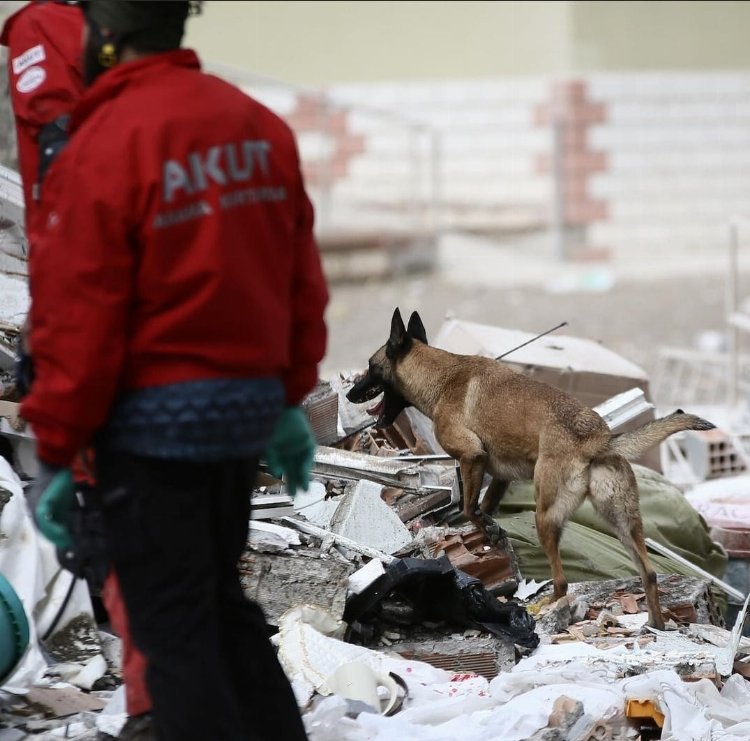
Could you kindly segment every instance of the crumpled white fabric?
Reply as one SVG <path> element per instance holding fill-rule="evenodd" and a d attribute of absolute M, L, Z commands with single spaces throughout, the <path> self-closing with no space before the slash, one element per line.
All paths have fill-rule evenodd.
<path fill-rule="evenodd" d="M 366 664 L 377 674 L 386 674 L 391 671 L 400 675 L 409 683 L 433 685 L 447 681 L 450 677 L 449 673 L 424 663 L 390 658 L 386 654 L 368 648 L 351 644 L 340 640 L 347 626 L 324 608 L 312 605 L 300 605 L 285 612 L 279 619 L 279 631 L 275 639 L 281 664 L 293 685 L 298 703 L 303 707 L 315 691 L 322 695 L 332 694 L 326 681 L 340 665 L 355 661 Z M 421 678 L 415 683 L 416 676 Z"/>
<path fill-rule="evenodd" d="M 1 688 L 7 692 L 23 693 L 34 684 L 40 682 L 48 665 L 39 647 L 38 636 L 44 634 L 54 619 L 70 586 L 72 576 L 59 566 L 53 545 L 39 534 L 32 520 L 20 479 L 7 461 L 0 456 L 0 488 L 12 495 L 0 514 L 0 571 L 13 587 L 22 603 L 29 621 L 30 633 L 29 646 L 22 660 Z M 87 584 L 80 579 L 72 593 L 67 607 L 57 626 L 62 629 L 72 617 L 85 613 L 94 616 Z M 106 666 L 103 658 L 95 663 L 99 668 L 98 676 L 92 676 L 92 660 L 81 665 L 81 681 L 88 685 L 105 672 Z M 67 681 L 76 684 L 76 676 L 71 676 Z"/>
<path fill-rule="evenodd" d="M 425 739 L 432 741 L 451 741 L 459 737 L 463 741 L 489 741 L 496 738 L 505 741 L 522 741 L 546 726 L 555 700 L 562 695 L 582 701 L 586 713 L 598 718 L 613 718 L 623 713 L 623 694 L 614 687 L 584 687 L 574 684 L 567 683 L 544 685 L 518 696 L 511 702 L 497 704 L 497 700 L 490 696 L 482 707 L 477 707 L 476 697 L 471 700 L 465 698 L 463 707 L 457 707 L 453 717 L 438 724 L 428 725 L 414 723 L 415 716 L 405 712 L 389 718 L 372 715 L 360 715 L 356 721 L 369 732 L 368 740 L 385 741 L 396 738 L 400 741 L 415 741 Z M 422 709 L 425 716 L 430 712 L 430 706 L 426 706 Z"/>
<path fill-rule="evenodd" d="M 665 718 L 661 739 L 665 741 L 702 741 L 715 738 L 724 741 L 742 741 L 750 738 L 750 684 L 740 675 L 733 675 L 727 679 L 721 691 L 707 678 L 694 682 L 685 682 L 672 670 L 651 671 L 640 676 L 619 680 L 628 698 L 656 700 Z"/>
<path fill-rule="evenodd" d="M 410 698 L 401 712 L 391 717 L 363 713 L 354 720 L 345 718 L 346 706 L 332 700 L 330 705 L 316 707 L 315 723 L 308 726 L 311 741 L 433 741 L 488 741 L 501 738 L 505 741 L 521 741 L 545 727 L 556 699 L 565 696 L 581 701 L 586 714 L 611 721 L 616 726 L 623 722 L 628 700 L 653 700 L 666 717 L 662 737 L 666 741 L 703 741 L 710 738 L 733 741 L 750 738 L 750 683 L 738 675 L 730 676 L 720 693 L 709 680 L 685 683 L 674 670 L 653 670 L 635 677 L 615 679 L 605 660 L 609 654 L 613 666 L 619 666 L 624 650 L 606 651 L 581 643 L 542 646 L 508 672 L 500 675 L 487 684 L 481 677 L 463 677 L 463 682 L 431 680 L 431 668 L 425 669 L 420 681 L 409 682 Z M 395 668 L 399 660 L 381 659 L 392 663 Z"/>

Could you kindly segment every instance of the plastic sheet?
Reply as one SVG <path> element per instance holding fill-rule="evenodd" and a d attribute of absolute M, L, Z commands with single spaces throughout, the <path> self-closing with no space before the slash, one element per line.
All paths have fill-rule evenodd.
<path fill-rule="evenodd" d="M 22 602 L 30 623 L 30 638 L 29 647 L 23 659 L 3 687 L 4 691 L 23 692 L 32 684 L 41 680 L 48 666 L 39 646 L 39 637 L 48 631 L 64 600 L 71 583 L 71 575 L 59 568 L 54 547 L 39 534 L 32 521 L 20 480 L 6 460 L 0 457 L 0 488 L 11 495 L 0 513 L 0 570 L 11 584 Z M 90 616 L 93 625 L 93 611 L 87 585 L 80 580 L 73 590 L 67 606 L 50 638 L 54 640 L 58 632 L 63 630 L 72 618 L 82 615 Z M 92 676 L 91 650 L 75 671 L 71 673 L 69 681 L 75 684 L 78 673 L 87 686 L 104 673 L 107 664 L 102 660 L 99 664 L 98 676 Z"/>

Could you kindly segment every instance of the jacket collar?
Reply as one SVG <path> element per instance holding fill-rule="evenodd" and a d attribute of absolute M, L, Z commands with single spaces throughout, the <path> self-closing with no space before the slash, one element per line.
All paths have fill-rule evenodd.
<path fill-rule="evenodd" d="M 178 49 L 173 51 L 156 53 L 134 61 L 121 63 L 101 74 L 84 93 L 71 113 L 70 132 L 74 131 L 102 104 L 115 97 L 132 82 L 148 77 L 158 76 L 168 68 L 180 67 L 200 69 L 200 62 L 195 52 L 189 49 Z"/>

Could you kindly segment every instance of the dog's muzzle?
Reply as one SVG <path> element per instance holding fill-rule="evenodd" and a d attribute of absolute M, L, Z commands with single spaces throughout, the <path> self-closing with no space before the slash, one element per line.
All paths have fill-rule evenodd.
<path fill-rule="evenodd" d="M 367 372 L 357 380 L 352 388 L 347 392 L 346 397 L 351 403 L 360 404 L 370 401 L 385 391 L 382 383 L 374 378 L 369 372 Z"/>

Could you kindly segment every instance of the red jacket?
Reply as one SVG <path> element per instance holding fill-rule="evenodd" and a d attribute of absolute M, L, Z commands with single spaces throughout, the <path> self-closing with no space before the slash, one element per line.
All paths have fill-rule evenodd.
<path fill-rule="evenodd" d="M 27 233 L 32 231 L 30 227 L 35 211 L 32 189 L 37 180 L 39 157 L 37 138 L 41 128 L 61 115 L 69 113 L 83 92 L 83 86 L 80 66 L 83 23 L 83 15 L 77 6 L 50 2 L 30 2 L 7 19 L 0 34 L 0 44 L 8 47 L 9 90 L 16 123 L 19 161 L 25 201 Z"/>
<path fill-rule="evenodd" d="M 118 65 L 102 75 L 83 97 L 71 116 L 71 140 L 45 179 L 41 214 L 47 227 L 29 256 L 32 297 L 31 322 L 36 378 L 21 410 L 37 436 L 40 459 L 65 466 L 105 420 L 118 391 L 198 379 L 277 376 L 283 379 L 289 404 L 297 404 L 317 381 L 317 365 L 325 352 L 326 332 L 323 315 L 328 296 L 313 232 L 313 211 L 303 185 L 295 139 L 289 127 L 271 111 L 226 82 L 201 72 L 193 51 L 177 50 Z"/>

